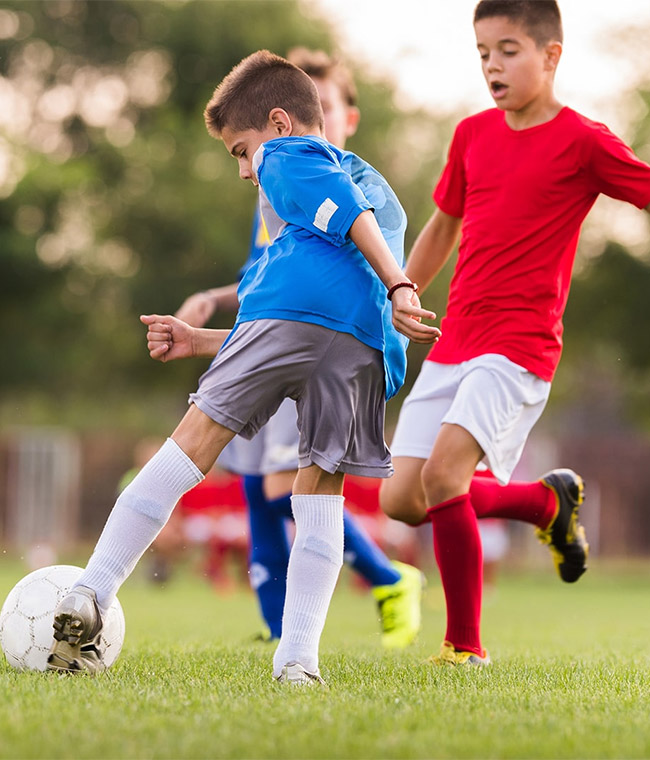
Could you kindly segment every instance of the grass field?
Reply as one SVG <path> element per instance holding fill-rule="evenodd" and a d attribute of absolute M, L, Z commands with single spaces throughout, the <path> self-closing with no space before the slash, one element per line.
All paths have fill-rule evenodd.
<path fill-rule="evenodd" d="M 253 595 L 244 589 L 221 597 L 195 576 L 183 573 L 165 589 L 151 587 L 136 574 L 119 593 L 128 623 L 124 651 L 112 669 L 97 679 L 16 672 L 1 662 L 0 758 L 444 758 L 650 758 L 650 607 L 648 600 L 650 565 L 628 570 L 597 565 L 575 586 L 565 586 L 551 573 L 502 577 L 497 593 L 485 605 L 484 638 L 495 663 L 489 670 L 437 669 L 425 663 L 426 656 L 438 649 L 443 632 L 442 593 L 433 575 L 424 598 L 424 628 L 418 643 L 406 652 L 388 654 L 381 650 L 372 598 L 353 589 L 344 575 L 336 593 L 322 642 L 321 669 L 331 689 L 286 689 L 270 681 L 271 647 L 249 638 L 259 625 Z M 0 567 L 0 599 L 26 571 L 20 565 L 6 560 Z"/>

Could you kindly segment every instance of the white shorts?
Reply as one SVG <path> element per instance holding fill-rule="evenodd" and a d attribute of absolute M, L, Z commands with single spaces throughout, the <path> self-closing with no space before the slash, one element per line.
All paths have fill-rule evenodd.
<path fill-rule="evenodd" d="M 463 427 L 473 436 L 485 454 L 484 462 L 501 484 L 507 484 L 520 457 L 530 431 L 541 415 L 549 396 L 551 384 L 498 354 L 486 354 L 459 364 L 447 364 L 425 361 L 416 382 L 401 409 L 391 448 L 393 457 L 410 457 L 428 459 L 442 424 L 449 423 Z"/>
<path fill-rule="evenodd" d="M 478 525 L 482 546 L 484 562 L 497 562 L 503 559 L 509 547 L 509 538 L 506 525 L 504 521 L 499 519 L 488 519 L 479 520 Z"/>
<path fill-rule="evenodd" d="M 238 435 L 224 448 L 217 463 L 225 469 L 241 475 L 264 475 L 281 472 L 298 470 L 299 464 L 299 433 L 297 425 L 297 416 L 296 401 L 288 398 L 283 401 L 278 410 L 258 433 L 249 441 Z"/>

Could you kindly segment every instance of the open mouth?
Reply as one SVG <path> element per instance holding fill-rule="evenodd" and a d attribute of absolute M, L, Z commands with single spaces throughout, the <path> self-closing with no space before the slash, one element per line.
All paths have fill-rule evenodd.
<path fill-rule="evenodd" d="M 494 97 L 498 97 L 504 95 L 507 89 L 507 86 L 501 82 L 495 81 L 490 84 L 491 92 Z"/>

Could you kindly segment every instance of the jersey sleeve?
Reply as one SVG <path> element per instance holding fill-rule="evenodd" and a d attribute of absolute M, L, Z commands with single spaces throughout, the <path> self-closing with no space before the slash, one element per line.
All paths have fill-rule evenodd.
<path fill-rule="evenodd" d="M 342 169 L 335 156 L 319 146 L 302 143 L 292 145 L 287 141 L 265 152 L 258 170 L 258 178 L 262 189 L 277 215 L 288 224 L 293 224 L 338 246 L 347 242 L 347 234 L 354 221 L 361 212 L 374 208 L 357 185 L 355 185 L 349 174 Z"/>
<path fill-rule="evenodd" d="M 447 161 L 433 194 L 433 198 L 438 207 L 445 213 L 456 218 L 461 218 L 464 214 L 466 186 L 466 176 L 464 162 L 462 123 L 456 129 L 450 146 Z"/>
<path fill-rule="evenodd" d="M 632 203 L 639 208 L 644 208 L 650 204 L 650 165 L 639 159 L 627 145 L 603 125 L 598 125 L 593 132 L 587 166 L 591 183 L 595 192 L 602 193 L 610 197 Z"/>

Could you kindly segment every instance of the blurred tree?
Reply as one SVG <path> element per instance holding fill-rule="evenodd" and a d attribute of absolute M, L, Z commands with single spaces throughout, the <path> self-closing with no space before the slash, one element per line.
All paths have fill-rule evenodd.
<path fill-rule="evenodd" d="M 602 254 L 596 259 L 591 261 L 582 273 L 576 277 L 566 319 L 566 327 L 568 334 L 568 349 L 577 353 L 579 344 L 582 352 L 603 352 L 603 346 L 608 346 L 610 355 L 634 372 L 650 371 L 650 331 L 643 328 L 650 324 L 650 261 L 637 258 L 616 243 L 608 242 Z"/>
<path fill-rule="evenodd" d="M 205 131 L 202 113 L 216 83 L 246 54 L 263 47 L 282 53 L 296 44 L 337 49 L 331 27 L 296 0 L 226 0 L 215 2 L 48 0 L 7 0 L 0 10 L 0 261 L 0 316 L 9 329 L 0 366 L 0 418 L 5 422 L 63 422 L 80 426 L 113 423 L 147 429 L 166 429 L 204 365 L 191 361 L 163 367 L 147 358 L 139 313 L 173 311 L 189 292 L 234 281 L 246 252 L 255 197 L 254 188 L 238 179 L 235 163 Z M 431 208 L 429 195 L 451 128 L 451 121 L 439 122 L 419 111 L 404 113 L 394 106 L 394 87 L 357 70 L 363 119 L 359 133 L 351 145 L 387 175 L 403 200 L 411 221 L 410 236 L 418 232 Z M 430 298 L 445 298 L 444 277 Z"/>

